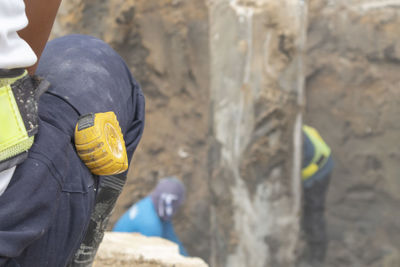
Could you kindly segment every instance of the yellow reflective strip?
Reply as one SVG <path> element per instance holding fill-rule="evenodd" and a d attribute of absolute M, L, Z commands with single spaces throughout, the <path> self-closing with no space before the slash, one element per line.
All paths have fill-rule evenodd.
<path fill-rule="evenodd" d="M 315 163 L 322 155 L 326 158 L 328 158 L 329 157 L 331 153 L 331 149 L 329 147 L 324 141 L 316 129 L 306 125 L 303 125 L 303 130 L 307 135 L 311 141 L 315 149 L 315 152 L 313 158 L 311 162 Z"/>
<path fill-rule="evenodd" d="M 34 138 L 33 136 L 26 139 L 22 140 L 16 144 L 12 146 L 7 148 L 4 150 L 0 151 L 0 161 L 11 158 L 24 152 L 30 149 L 33 144 L 34 140 Z"/>
<path fill-rule="evenodd" d="M 20 114 L 12 92 L 11 87 L 8 85 L 0 88 L 0 123 L 1 127 L 0 134 L 0 152 L 18 143 L 22 140 L 27 139 L 28 137 L 23 121 Z"/>
<path fill-rule="evenodd" d="M 318 171 L 318 165 L 314 163 L 309 164 L 307 167 L 306 167 L 302 169 L 302 179 L 305 180 L 312 176 L 313 175 Z"/>
<path fill-rule="evenodd" d="M 20 79 L 29 73 L 27 73 L 27 69 L 26 71 L 25 69 L 24 73 L 16 77 L 8 78 L 0 78 L 0 87 L 5 87 L 3 86 L 9 85 L 13 83 L 19 79 Z"/>

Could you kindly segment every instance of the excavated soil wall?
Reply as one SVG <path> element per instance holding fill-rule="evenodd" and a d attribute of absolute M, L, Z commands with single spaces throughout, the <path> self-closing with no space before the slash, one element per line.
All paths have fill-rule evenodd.
<path fill-rule="evenodd" d="M 187 201 L 175 220 L 175 229 L 190 254 L 208 259 L 210 254 L 209 233 L 210 226 L 209 213 L 210 201 L 208 187 L 207 146 L 209 106 L 209 57 L 208 12 L 205 1 L 191 0 L 167 0 L 159 1 L 137 0 L 118 0 L 108 1 L 86 0 L 62 1 L 52 37 L 73 33 L 90 34 L 106 41 L 125 59 L 133 74 L 142 86 L 146 99 L 146 120 L 143 138 L 133 159 L 133 164 L 130 168 L 127 182 L 110 222 L 110 228 L 128 207 L 150 192 L 160 178 L 169 175 L 177 175 L 187 187 Z"/>
<path fill-rule="evenodd" d="M 322 135 L 332 148 L 335 161 L 335 166 L 328 194 L 327 211 L 329 242 L 327 258 L 324 266 L 379 267 L 377 266 L 391 267 L 400 266 L 400 214 L 397 210 L 400 203 L 400 183 L 399 174 L 400 146 L 398 140 L 400 136 L 400 26 L 400 1 L 382 1 L 340 0 L 334 1 L 310 0 L 307 58 L 307 82 L 306 90 L 307 100 L 305 121 L 319 129 Z"/>
<path fill-rule="evenodd" d="M 145 133 L 129 172 L 129 180 L 111 220 L 111 225 L 131 204 L 147 194 L 161 177 L 168 175 L 178 175 L 188 187 L 188 199 L 175 222 L 177 231 L 190 254 L 223 265 L 229 255 L 238 255 L 237 248 L 261 243 L 245 237 L 246 231 L 240 238 L 236 227 L 240 221 L 247 223 L 260 222 L 251 217 L 234 215 L 233 209 L 249 207 L 240 202 L 234 202 L 231 187 L 235 185 L 234 177 L 241 177 L 244 190 L 235 190 L 245 194 L 257 193 L 261 173 L 272 176 L 274 168 L 283 162 L 282 157 L 292 153 L 291 144 L 281 143 L 282 138 L 289 139 L 299 102 L 290 94 L 281 94 L 278 88 L 292 87 L 287 83 L 276 86 L 265 79 L 274 69 L 259 67 L 268 62 L 280 71 L 289 65 L 294 56 L 295 34 L 276 31 L 277 50 L 267 53 L 268 29 L 276 29 L 284 25 L 270 19 L 283 11 L 281 1 L 235 1 L 165 0 L 161 1 L 129 0 L 96 1 L 92 0 L 63 1 L 52 37 L 73 33 L 90 34 L 105 40 L 121 54 L 142 86 L 147 100 Z M 400 182 L 399 175 L 400 146 L 397 141 L 400 134 L 400 89 L 400 0 L 311 0 L 292 3 L 309 2 L 306 59 L 306 95 L 305 122 L 317 128 L 332 148 L 335 164 L 327 201 L 328 251 L 324 266 L 345 267 L 396 267 L 400 266 L 400 215 L 397 211 L 400 201 Z M 261 88 L 270 94 L 266 101 L 254 106 L 255 117 L 267 116 L 267 120 L 258 120 L 260 129 L 283 129 L 283 134 L 253 139 L 242 151 L 246 155 L 233 172 L 219 172 L 223 143 L 215 134 L 216 120 L 213 99 L 218 98 L 218 84 L 226 85 L 226 79 L 216 80 L 212 72 L 219 69 L 233 71 L 231 66 L 218 65 L 218 55 L 228 60 L 230 51 L 217 42 L 217 35 L 209 34 L 218 30 L 225 39 L 236 40 L 238 57 L 232 64 L 252 67 L 252 71 L 263 69 L 265 77 L 258 80 L 247 74 L 249 68 L 237 72 L 243 82 L 245 76 L 252 88 Z M 232 14 L 232 8 L 217 6 L 229 3 L 247 7 L 241 17 Z M 274 248 L 275 238 L 261 240 L 262 247 Z M 247 95 L 250 86 L 242 86 L 239 94 Z M 281 197 L 272 197 L 268 201 L 273 207 Z M 282 111 L 279 103 L 289 104 Z M 259 229 L 259 224 L 244 229 Z M 282 179 L 278 179 L 277 186 L 281 187 Z M 286 178 L 284 184 L 288 185 L 291 180 Z M 249 37 L 255 46 L 249 46 Z M 216 215 L 223 220 L 215 221 Z"/>
<path fill-rule="evenodd" d="M 70 33 L 90 34 L 106 41 L 121 54 L 142 86 L 146 97 L 146 123 L 143 139 L 137 151 L 130 169 L 128 181 L 110 223 L 110 227 L 130 205 L 147 194 L 161 177 L 168 175 L 176 175 L 181 178 L 187 187 L 187 200 L 183 209 L 175 220 L 176 230 L 190 254 L 211 261 L 217 266 L 264 264 L 268 262 L 286 264 L 294 261 L 298 230 L 300 189 L 298 176 L 300 149 L 297 145 L 297 157 L 293 157 L 294 146 L 292 142 L 295 135 L 299 144 L 301 118 L 298 114 L 299 104 L 298 91 L 302 89 L 299 50 L 303 14 L 297 1 L 285 0 L 283 12 L 276 12 L 278 5 L 267 1 L 200 1 L 196 0 L 128 1 L 116 0 L 112 1 L 76 0 L 63 2 L 53 33 L 54 37 Z M 228 162 L 223 158 L 215 158 L 219 154 L 234 154 L 234 161 Z M 240 140 L 238 151 L 231 140 Z M 270 215 L 270 224 L 263 226 L 263 221 Z M 224 96 L 228 101 L 228 108 L 224 109 Z M 280 235 L 289 231 L 291 235 Z M 241 194 L 247 195 L 241 200 Z M 253 231 L 254 225 L 259 230 Z"/>
<path fill-rule="evenodd" d="M 248 266 L 256 267 L 271 266 L 294 266 L 298 244 L 301 189 L 300 185 L 301 109 L 303 86 L 302 70 L 303 66 L 301 53 L 304 45 L 305 25 L 305 5 L 297 1 L 287 0 L 278 2 L 265 0 L 253 1 L 217 1 L 209 1 L 210 52 L 211 70 L 210 96 L 211 100 L 210 162 L 211 220 L 211 252 L 210 265 L 235 267 Z"/>

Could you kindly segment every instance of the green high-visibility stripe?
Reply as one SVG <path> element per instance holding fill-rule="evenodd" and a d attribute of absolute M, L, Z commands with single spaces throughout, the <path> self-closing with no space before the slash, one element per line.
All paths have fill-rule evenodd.
<path fill-rule="evenodd" d="M 317 130 L 309 126 L 305 125 L 303 127 L 304 134 L 305 133 L 310 140 L 313 145 L 314 149 L 314 154 L 312 159 L 309 165 L 304 168 L 303 169 L 303 179 L 306 179 L 310 177 L 314 174 L 321 168 L 325 165 L 331 153 L 331 149 L 330 148 L 325 142 L 320 135 Z M 313 170 L 311 173 L 310 171 L 304 172 L 304 170 L 309 169 L 310 165 L 315 165 L 319 167 L 317 168 L 313 168 Z M 306 172 L 307 174 L 308 175 L 304 176 Z"/>

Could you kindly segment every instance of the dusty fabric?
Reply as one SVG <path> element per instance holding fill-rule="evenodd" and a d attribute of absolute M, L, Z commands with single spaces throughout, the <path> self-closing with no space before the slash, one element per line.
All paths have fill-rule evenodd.
<path fill-rule="evenodd" d="M 123 132 L 128 154 L 130 160 L 140 140 L 144 125 L 144 98 L 139 86 L 118 54 L 102 41 L 91 37 L 80 35 L 72 35 L 51 41 L 46 47 L 36 72 L 50 81 L 51 87 L 39 100 L 39 130 L 26 161 L 18 165 L 7 189 L 0 198 L 0 265 L 23 266 L 65 266 L 79 245 L 85 233 L 95 201 L 98 177 L 92 175 L 76 153 L 73 142 L 74 127 L 80 114 L 90 112 L 114 111 L 117 115 Z"/>

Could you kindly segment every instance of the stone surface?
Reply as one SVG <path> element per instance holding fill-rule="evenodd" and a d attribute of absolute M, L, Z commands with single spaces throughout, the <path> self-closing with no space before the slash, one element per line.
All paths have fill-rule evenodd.
<path fill-rule="evenodd" d="M 146 237 L 139 234 L 118 233 L 106 232 L 103 241 L 100 246 L 94 262 L 93 267 L 100 267 L 115 266 L 122 267 L 126 266 L 149 267 L 207 267 L 208 265 L 202 260 L 198 258 L 194 258 L 184 257 L 179 254 L 179 249 L 177 245 L 164 239 L 153 237 Z"/>
<path fill-rule="evenodd" d="M 305 23 L 305 6 L 303 2 L 293 1 L 227 1 L 217 0 L 209 2 L 210 52 L 211 68 L 210 85 L 211 109 L 211 138 L 209 159 L 211 175 L 209 184 L 212 195 L 211 212 L 211 251 L 210 266 L 250 266 L 254 267 L 271 266 L 293 266 L 297 259 L 296 251 L 298 247 L 301 186 L 300 185 L 300 157 L 301 111 L 303 83 L 301 53 L 304 45 Z"/>
<path fill-rule="evenodd" d="M 325 266 L 343 267 L 348 266 L 357 267 L 400 266 L 400 214 L 397 210 L 400 203 L 400 185 L 399 172 L 400 146 L 398 141 L 400 134 L 400 89 L 400 67 L 399 63 L 400 31 L 400 1 L 337 1 L 311 0 L 310 5 L 310 12 L 308 36 L 307 103 L 306 121 L 317 128 L 332 148 L 334 157 L 336 163 L 328 195 L 327 213 L 329 237 L 330 241 Z"/>

